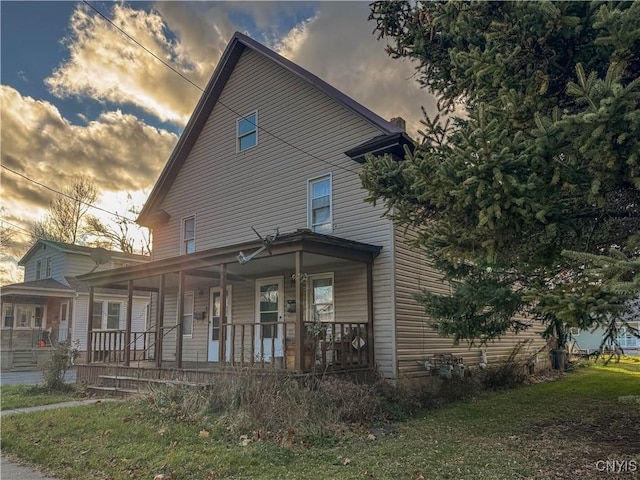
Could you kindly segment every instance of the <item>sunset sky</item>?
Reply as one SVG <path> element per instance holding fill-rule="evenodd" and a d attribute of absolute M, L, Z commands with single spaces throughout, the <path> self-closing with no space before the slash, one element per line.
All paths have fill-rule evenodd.
<path fill-rule="evenodd" d="M 99 207 L 125 214 L 127 193 L 131 194 L 135 205 L 141 206 L 157 178 L 202 92 L 168 68 L 81 2 L 2 2 L 1 7 L 1 164 L 53 189 L 62 190 L 79 174 L 93 179 L 100 191 Z M 233 32 L 241 31 L 292 60 L 387 119 L 400 115 L 406 119 L 409 133 L 415 135 L 422 106 L 431 111 L 435 100 L 416 84 L 413 64 L 387 57 L 384 42 L 376 41 L 367 2 L 90 2 L 95 7 L 135 39 L 199 86 L 204 88 Z M 0 208 L 2 220 L 18 227 L 27 248 L 29 223 L 41 219 L 54 193 L 3 168 Z M 3 258 L 4 283 L 21 280 L 14 258 Z M 110 215 L 97 210 L 90 212 L 108 222 Z"/>

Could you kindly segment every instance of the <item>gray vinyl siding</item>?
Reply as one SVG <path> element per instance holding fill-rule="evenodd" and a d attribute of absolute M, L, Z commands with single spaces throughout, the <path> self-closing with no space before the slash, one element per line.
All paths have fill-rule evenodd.
<path fill-rule="evenodd" d="M 32 281 L 36 280 L 36 270 L 37 262 L 41 261 L 41 274 L 40 279 L 51 278 L 60 281 L 64 280 L 66 265 L 65 258 L 65 254 L 49 246 L 45 249 L 41 248 L 45 245 L 41 245 L 39 250 L 35 253 L 34 253 L 25 266 L 25 281 Z M 46 272 L 46 264 L 47 258 L 52 258 L 52 273 L 50 277 L 47 277 Z"/>
<path fill-rule="evenodd" d="M 374 322 L 376 356 L 381 370 L 387 377 L 394 373 L 392 343 L 393 331 L 391 261 L 392 229 L 389 221 L 381 218 L 383 209 L 363 202 L 367 194 L 361 187 L 358 173 L 362 168 L 342 153 L 381 133 L 364 120 L 286 70 L 249 49 L 241 57 L 208 121 L 182 167 L 161 206 L 170 216 L 168 223 L 154 228 L 154 260 L 180 255 L 181 219 L 191 215 L 196 217 L 195 239 L 196 251 L 255 240 L 251 225 L 266 235 L 278 226 L 283 233 L 307 227 L 307 181 L 326 174 L 332 174 L 333 235 L 382 246 L 384 250 L 374 263 Z M 257 146 L 240 153 L 236 153 L 236 122 L 238 115 L 220 104 L 222 103 L 242 115 L 258 110 L 258 126 L 303 149 L 304 153 L 259 130 Z"/>
<path fill-rule="evenodd" d="M 66 254 L 66 275 L 71 276 L 77 276 L 85 274 L 91 272 L 95 267 L 95 263 L 90 256 L 86 255 L 70 254 Z"/>
<path fill-rule="evenodd" d="M 72 335 L 71 341 L 80 340 L 80 350 L 86 351 L 87 339 L 87 324 L 89 317 L 89 294 L 79 294 L 74 303 L 72 325 L 71 327 Z M 132 332 L 143 332 L 146 327 L 145 323 L 146 319 L 146 305 L 150 302 L 149 297 L 145 296 L 134 296 L 133 301 L 132 324 Z M 127 298 L 115 295 L 103 295 L 95 294 L 94 302 L 116 302 L 121 304 L 119 329 L 125 330 L 126 324 L 126 318 Z M 142 347 L 142 339 L 138 343 L 138 347 Z"/>
<path fill-rule="evenodd" d="M 439 336 L 432 326 L 431 320 L 413 296 L 422 290 L 444 295 L 450 294 L 449 286 L 442 278 L 442 274 L 430 265 L 423 254 L 407 245 L 406 240 L 416 238 L 412 232 L 406 232 L 401 228 L 396 228 L 395 256 L 396 316 L 396 329 L 398 372 L 400 377 L 416 377 L 428 375 L 422 366 L 427 359 L 434 355 L 443 354 L 451 354 L 462 357 L 466 365 L 478 365 L 481 360 L 483 347 L 477 346 L 469 347 L 466 343 L 455 346 L 450 338 Z M 521 352 L 527 355 L 532 354 L 545 346 L 546 342 L 540 336 L 542 329 L 540 325 L 536 324 L 526 331 L 516 335 L 506 335 L 498 341 L 490 342 L 486 347 L 488 363 L 494 363 L 509 356 L 518 342 L 529 341 Z M 539 356 L 540 361 L 546 361 L 546 352 Z"/>

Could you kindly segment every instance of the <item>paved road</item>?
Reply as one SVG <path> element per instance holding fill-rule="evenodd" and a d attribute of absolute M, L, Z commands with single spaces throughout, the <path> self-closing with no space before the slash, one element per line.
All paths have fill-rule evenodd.
<path fill-rule="evenodd" d="M 28 371 L 6 372 L 0 373 L 0 386 L 9 385 L 37 385 L 43 383 L 42 372 L 38 370 L 39 371 Z M 65 377 L 65 381 L 68 383 L 76 383 L 76 370 L 73 369 L 66 372 Z"/>

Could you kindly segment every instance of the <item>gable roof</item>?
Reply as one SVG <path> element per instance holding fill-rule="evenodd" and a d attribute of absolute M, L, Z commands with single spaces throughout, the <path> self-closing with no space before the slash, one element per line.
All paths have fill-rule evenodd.
<path fill-rule="evenodd" d="M 376 128 L 384 135 L 402 134 L 403 130 L 398 126 L 384 119 L 308 71 L 247 36 L 237 31 L 232 37 L 186 126 L 137 219 L 137 223 L 148 226 L 167 218 L 167 214 L 158 208 L 167 193 L 195 143 L 219 98 L 236 65 L 245 49 L 250 49 L 272 61 L 316 88 Z"/>
<path fill-rule="evenodd" d="M 44 245 L 64 253 L 80 254 L 81 255 L 90 256 L 94 253 L 102 250 L 108 252 L 111 256 L 111 258 L 125 261 L 138 262 L 145 262 L 150 260 L 150 257 L 145 255 L 131 254 L 117 251 L 101 249 L 96 247 L 90 247 L 42 239 L 38 239 L 19 261 L 17 265 L 24 266 L 29 259 L 37 252 L 39 246 Z"/>

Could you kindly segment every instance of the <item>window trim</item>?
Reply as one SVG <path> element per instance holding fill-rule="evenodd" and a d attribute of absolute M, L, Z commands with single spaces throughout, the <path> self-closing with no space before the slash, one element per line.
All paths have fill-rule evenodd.
<path fill-rule="evenodd" d="M 256 147 L 258 144 L 259 139 L 258 136 L 258 127 L 259 123 L 258 114 L 258 110 L 256 109 L 242 116 L 236 120 L 236 133 L 235 137 L 236 149 L 236 153 L 241 153 Z M 254 124 L 254 129 L 247 133 L 240 135 L 240 122 L 247 119 L 255 114 L 255 121 L 251 122 Z M 240 148 L 241 138 L 245 138 L 255 133 L 255 144 L 249 147 L 242 149 Z"/>
<path fill-rule="evenodd" d="M 195 303 L 195 298 L 194 291 L 186 291 L 183 296 L 183 304 L 182 327 L 182 334 L 183 338 L 193 338 L 194 325 Z M 185 327 L 185 317 L 191 315 L 191 331 L 187 334 Z M 191 299 L 191 314 L 186 313 L 186 306 L 188 297 Z"/>
<path fill-rule="evenodd" d="M 13 307 L 12 327 L 5 326 L 5 321 L 3 318 L 3 328 L 9 328 L 26 330 L 31 329 L 38 329 L 42 330 L 46 328 L 47 306 L 43 304 L 12 303 Z M 30 310 L 29 314 L 28 325 L 18 325 L 19 316 L 18 315 L 20 308 L 25 308 Z M 36 316 L 37 309 L 40 309 L 40 316 Z M 36 319 L 40 318 L 40 325 L 37 325 Z M 5 311 L 3 309 L 3 315 L 5 315 Z M 5 309 L 8 304 L 5 304 Z"/>
<path fill-rule="evenodd" d="M 307 301 L 308 317 L 310 321 L 314 321 L 313 314 L 315 302 L 313 302 L 314 298 L 313 287 L 313 280 L 330 279 L 333 291 L 332 295 L 333 317 L 332 321 L 324 321 L 327 323 L 331 323 L 335 322 L 336 316 L 335 277 L 334 272 L 324 272 L 326 273 L 311 274 L 307 276 Z"/>
<path fill-rule="evenodd" d="M 46 260 L 46 273 L 45 278 L 51 278 L 52 276 L 52 257 L 47 257 Z"/>
<path fill-rule="evenodd" d="M 42 260 L 40 259 L 36 261 L 35 272 L 35 280 L 40 280 L 42 277 Z"/>
<path fill-rule="evenodd" d="M 312 178 L 307 180 L 307 226 L 312 232 L 324 234 L 330 234 L 334 232 L 333 213 L 333 183 L 332 172 Z M 322 232 L 318 232 L 314 229 L 313 220 L 313 209 L 312 204 L 313 200 L 312 193 L 312 189 L 313 185 L 321 181 L 329 179 L 329 221 L 328 223 L 329 227 L 327 231 Z"/>
<path fill-rule="evenodd" d="M 180 254 L 185 255 L 197 252 L 196 251 L 196 215 L 194 214 L 181 218 L 181 235 Z M 193 239 L 186 239 L 186 222 L 191 219 L 193 219 Z M 193 252 L 187 252 L 187 244 L 186 242 L 192 240 L 193 242 Z"/>
<path fill-rule="evenodd" d="M 124 314 L 123 308 L 124 302 L 122 301 L 111 299 L 104 299 L 102 300 L 95 300 L 93 304 L 93 308 L 95 309 L 95 305 L 99 304 L 101 305 L 100 324 L 100 328 L 95 328 L 94 323 L 95 317 L 95 313 L 91 310 L 91 321 L 92 331 L 116 331 L 121 330 L 121 324 L 123 317 L 123 312 Z M 118 304 L 118 324 L 117 328 L 113 329 L 108 328 L 109 313 L 108 312 L 109 308 L 109 304 Z"/>

